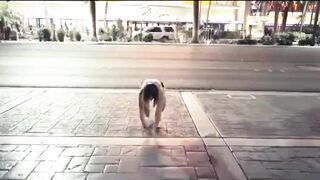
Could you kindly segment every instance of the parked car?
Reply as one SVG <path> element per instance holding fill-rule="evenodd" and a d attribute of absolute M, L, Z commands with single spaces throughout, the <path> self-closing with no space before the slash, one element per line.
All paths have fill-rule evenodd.
<path fill-rule="evenodd" d="M 168 26 L 154 26 L 152 27 L 148 27 L 144 29 L 141 33 L 142 33 L 142 38 L 150 34 L 152 34 L 153 38 L 153 40 L 161 40 L 159 41 L 173 40 L 174 38 L 174 29 L 172 27 Z M 133 34 L 133 37 L 137 36 L 140 32 L 139 31 L 135 31 Z"/>

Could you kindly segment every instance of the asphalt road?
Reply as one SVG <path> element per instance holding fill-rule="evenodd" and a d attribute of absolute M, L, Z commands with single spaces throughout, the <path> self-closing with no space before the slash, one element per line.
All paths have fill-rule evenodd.
<path fill-rule="evenodd" d="M 29 87 L 84 87 L 107 88 L 138 88 L 141 82 L 146 78 L 158 78 L 165 82 L 166 88 L 183 89 L 192 89 L 241 90 L 284 91 L 320 91 L 320 47 L 289 47 L 267 46 L 206 45 L 122 45 L 64 43 L 0 43 L 0 86 Z"/>

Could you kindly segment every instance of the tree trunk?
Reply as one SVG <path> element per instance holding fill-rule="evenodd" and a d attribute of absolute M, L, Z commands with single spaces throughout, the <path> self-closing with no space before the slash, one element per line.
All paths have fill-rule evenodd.
<path fill-rule="evenodd" d="M 94 39 L 97 40 L 96 25 L 96 11 L 95 0 L 90 0 L 90 7 L 92 20 L 93 36 Z"/>
<path fill-rule="evenodd" d="M 316 6 L 317 6 L 315 14 L 315 16 L 313 30 L 312 38 L 312 42 L 315 42 L 315 38 L 316 32 L 317 32 L 319 28 L 318 27 L 319 9 L 320 11 L 320 1 L 318 1 Z"/>
<path fill-rule="evenodd" d="M 288 14 L 289 9 L 292 4 L 292 0 L 291 2 L 290 0 L 285 8 L 282 21 L 281 32 L 285 31 L 286 25 Z"/>
<path fill-rule="evenodd" d="M 105 8 L 104 23 L 105 21 L 105 28 L 108 28 L 107 13 L 108 11 L 108 1 L 106 1 Z"/>
<path fill-rule="evenodd" d="M 206 25 L 206 30 L 207 32 L 206 33 L 207 37 L 205 38 L 209 39 L 209 35 L 208 26 L 209 17 L 211 4 L 211 0 L 209 0 L 208 11 L 207 12 Z"/>
<path fill-rule="evenodd" d="M 269 2 L 267 1 L 263 1 L 261 2 L 262 4 L 261 3 L 262 10 L 262 16 L 266 16 Z"/>
<path fill-rule="evenodd" d="M 280 9 L 280 3 L 278 2 L 276 2 L 275 7 L 275 14 L 274 19 L 275 17 L 274 22 L 274 35 L 277 31 L 278 24 L 278 20 Z"/>
<path fill-rule="evenodd" d="M 312 10 L 311 14 L 310 23 L 309 23 L 311 26 L 313 17 L 314 12 L 314 8 L 312 4 Z M 312 3 L 314 3 L 313 1 Z"/>
<path fill-rule="evenodd" d="M 193 0 L 193 36 L 191 42 L 192 43 L 199 43 L 199 33 L 198 35 L 199 29 L 199 0 Z"/>
<path fill-rule="evenodd" d="M 308 4 L 309 6 L 309 1 L 305 1 L 304 6 L 303 12 L 301 18 L 300 35 L 301 34 L 304 23 L 304 21 L 307 10 Z"/>

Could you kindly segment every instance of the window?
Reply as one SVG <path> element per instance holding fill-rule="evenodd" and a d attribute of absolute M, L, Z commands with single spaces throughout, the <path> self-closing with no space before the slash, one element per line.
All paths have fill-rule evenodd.
<path fill-rule="evenodd" d="M 162 32 L 160 27 L 154 27 L 151 32 Z"/>
<path fill-rule="evenodd" d="M 164 30 L 165 28 L 165 32 L 174 32 L 174 29 L 171 27 L 165 27 Z"/>

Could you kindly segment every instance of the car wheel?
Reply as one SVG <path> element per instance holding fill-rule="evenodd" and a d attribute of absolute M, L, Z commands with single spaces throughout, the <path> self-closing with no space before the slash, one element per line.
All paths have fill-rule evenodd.
<path fill-rule="evenodd" d="M 166 42 L 170 39 L 166 36 L 164 36 L 160 38 L 160 41 L 162 42 Z"/>

